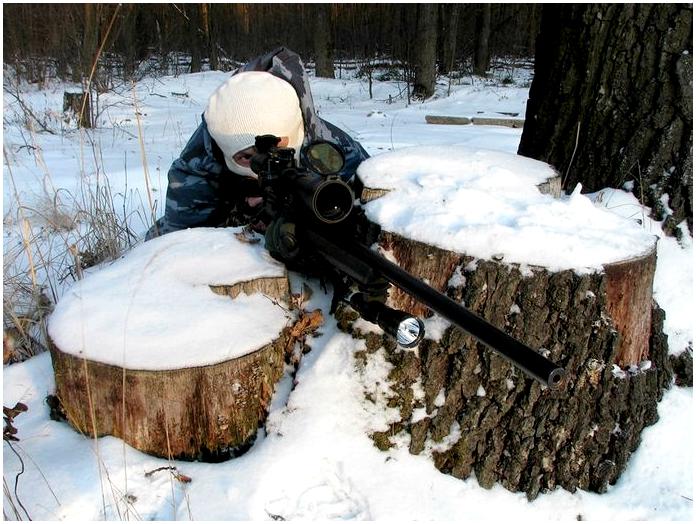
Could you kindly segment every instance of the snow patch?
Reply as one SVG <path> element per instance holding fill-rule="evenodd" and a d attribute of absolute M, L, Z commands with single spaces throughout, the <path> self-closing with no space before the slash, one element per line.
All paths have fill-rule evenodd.
<path fill-rule="evenodd" d="M 358 174 L 367 187 L 390 189 L 389 193 L 364 205 L 368 217 L 387 230 L 408 238 L 484 260 L 501 259 L 508 263 L 546 267 L 554 271 L 572 269 L 580 273 L 601 271 L 603 265 L 650 252 L 656 241 L 637 224 L 595 207 L 590 199 L 581 194 L 579 184 L 570 196 L 557 199 L 540 192 L 537 186 L 557 174 L 548 164 L 517 155 L 463 146 L 431 146 L 405 148 L 371 158 L 359 165 Z"/>

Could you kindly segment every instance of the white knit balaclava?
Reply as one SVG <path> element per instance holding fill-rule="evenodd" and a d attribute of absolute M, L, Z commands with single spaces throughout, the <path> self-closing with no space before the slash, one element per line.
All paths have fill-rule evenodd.
<path fill-rule="evenodd" d="M 243 72 L 232 76 L 210 96 L 204 115 L 210 134 L 222 151 L 228 168 L 235 173 L 246 176 L 256 176 L 249 167 L 241 166 L 234 161 L 233 156 L 237 153 L 254 145 L 256 135 L 272 134 L 280 137 L 287 136 L 289 140 L 287 147 L 295 148 L 298 153 L 304 139 L 304 124 L 299 99 L 293 87 L 287 82 L 267 72 Z"/>

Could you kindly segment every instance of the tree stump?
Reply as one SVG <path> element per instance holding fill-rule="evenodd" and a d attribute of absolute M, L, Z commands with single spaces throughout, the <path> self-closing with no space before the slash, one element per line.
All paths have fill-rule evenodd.
<path fill-rule="evenodd" d="M 500 155 L 453 147 L 443 151 L 444 165 L 434 160 L 439 150 L 413 148 L 372 158 L 360 167 L 359 174 L 367 188 L 378 186 L 381 191 L 368 191 L 367 195 L 383 194 L 365 206 L 368 217 L 384 228 L 379 243 L 386 256 L 485 319 L 563 366 L 568 374 L 557 391 L 540 386 L 460 330 L 436 318 L 425 322 L 434 329 L 415 351 L 402 350 L 386 337 L 362 330 L 347 317 L 342 325 L 367 341 L 366 360 L 379 351 L 393 367 L 388 376 L 392 393 L 388 406 L 399 409 L 399 418 L 388 430 L 371 435 L 382 450 L 407 441 L 410 453 L 428 455 L 439 470 L 464 479 L 473 473 L 484 488 L 499 483 L 511 491 L 525 492 L 530 499 L 556 487 L 602 492 L 618 478 L 639 442 L 642 428 L 657 421 L 657 403 L 671 380 L 666 340 L 662 332 L 663 313 L 652 300 L 652 283 L 656 260 L 655 239 L 633 224 L 594 207 L 579 193 L 559 199 L 529 192 L 527 208 L 517 198 L 526 191 L 507 170 L 534 188 L 555 174 L 543 163 L 535 167 L 510 154 L 505 170 Z M 544 218 L 544 205 L 564 224 L 574 213 L 564 208 L 578 209 L 577 241 L 559 235 L 557 223 L 530 236 L 532 216 Z M 584 249 L 617 243 L 630 236 L 633 240 L 621 251 L 594 256 L 591 268 L 574 265 Z M 401 291 L 393 289 L 389 298 L 393 306 L 427 317 L 429 311 Z M 481 209 L 486 187 L 491 188 L 490 223 L 476 214 L 467 216 L 467 208 Z M 447 223 L 465 230 L 461 243 L 450 239 Z M 556 249 L 566 251 L 575 245 L 573 256 L 544 257 L 542 252 Z M 476 238 L 479 227 L 489 234 L 490 248 Z M 507 246 L 518 236 L 523 249 Z M 430 219 L 418 207 L 430 208 Z M 540 177 L 528 176 L 531 167 Z M 430 220 L 436 229 L 423 227 Z M 398 209 L 410 215 L 405 220 Z"/>
<path fill-rule="evenodd" d="M 77 123 L 78 127 L 87 128 L 92 128 L 91 111 L 91 100 L 90 93 L 80 92 L 74 92 L 64 91 L 63 112 L 69 118 L 74 118 Z"/>
<path fill-rule="evenodd" d="M 288 301 L 289 289 L 284 267 L 271 259 L 261 246 L 240 242 L 235 235 L 240 229 L 197 229 L 171 233 L 137 247 L 120 260 L 77 283 L 58 304 L 48 324 L 56 383 L 56 395 L 71 426 L 88 436 L 114 435 L 143 452 L 163 457 L 214 460 L 232 457 L 249 447 L 265 417 L 276 383 L 283 374 L 286 355 L 293 351 L 295 337 L 290 330 L 290 316 L 282 305 Z"/>

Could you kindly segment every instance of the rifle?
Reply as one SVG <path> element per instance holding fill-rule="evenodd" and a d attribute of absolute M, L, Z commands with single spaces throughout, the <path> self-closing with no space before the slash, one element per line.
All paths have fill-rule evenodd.
<path fill-rule="evenodd" d="M 271 255 L 283 262 L 291 269 L 318 266 L 334 276 L 334 305 L 340 301 L 348 303 L 366 320 L 377 324 L 400 345 L 407 348 L 417 346 L 425 335 L 425 327 L 421 319 L 387 306 L 385 302 L 389 286 L 393 284 L 466 332 L 507 360 L 530 377 L 551 388 L 558 387 L 564 374 L 564 369 L 391 262 L 369 247 L 376 241 L 380 230 L 379 226 L 367 220 L 363 209 L 356 204 L 353 189 L 337 175 L 345 164 L 343 152 L 333 143 L 320 141 L 307 145 L 302 152 L 305 168 L 297 164 L 294 149 L 277 147 L 280 139 L 272 135 L 256 136 L 256 154 L 251 161 L 251 169 L 259 176 L 259 184 L 264 196 L 264 211 L 270 220 L 266 233 L 266 245 Z"/>

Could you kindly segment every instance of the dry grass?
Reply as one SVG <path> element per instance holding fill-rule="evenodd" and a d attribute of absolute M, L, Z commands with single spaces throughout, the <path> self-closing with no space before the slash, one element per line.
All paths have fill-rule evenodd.
<path fill-rule="evenodd" d="M 11 159 L 5 150 L 5 169 L 12 186 L 14 201 L 3 217 L 5 231 L 3 265 L 3 315 L 4 363 L 21 361 L 47 349 L 46 318 L 66 286 L 79 279 L 86 269 L 118 258 L 139 240 L 129 224 L 142 218 L 145 225 L 148 214 L 142 211 L 127 213 L 124 203 L 120 213 L 116 207 L 114 195 L 106 177 L 102 176 L 95 182 L 89 182 L 84 177 L 78 194 L 74 195 L 67 191 L 54 189 L 46 169 L 43 194 L 33 200 L 31 206 L 22 201 L 14 179 Z M 44 165 L 39 147 L 33 150 L 36 165 Z"/>
<path fill-rule="evenodd" d="M 134 194 L 114 194 L 102 164 L 100 147 L 87 130 L 80 129 L 80 164 L 76 172 L 80 177 L 80 186 L 74 194 L 64 189 L 55 188 L 35 132 L 37 128 L 43 133 L 58 135 L 63 131 L 61 119 L 47 119 L 37 114 L 23 102 L 18 86 L 5 86 L 5 92 L 14 99 L 20 110 L 15 120 L 4 119 L 5 125 L 19 126 L 25 143 L 19 150 L 25 149 L 33 155 L 33 162 L 43 174 L 42 195 L 32 195 L 30 203 L 22 201 L 13 174 L 16 159 L 3 147 L 5 172 L 11 183 L 14 200 L 4 212 L 3 301 L 3 364 L 20 362 L 46 350 L 48 345 L 47 319 L 55 304 L 68 286 L 83 277 L 84 271 L 117 258 L 139 241 L 130 224 L 148 227 L 155 217 L 147 170 L 145 174 L 148 204 L 134 202 Z M 123 493 L 114 485 L 100 454 L 96 428 L 92 427 L 92 435 L 85 435 L 94 439 L 94 450 L 100 473 L 103 518 L 107 518 L 107 494 L 109 490 L 113 504 L 109 504 L 120 520 L 141 519 L 127 493 L 127 475 Z M 31 519 L 17 493 L 17 483 L 24 468 L 23 456 L 16 454 L 22 466 L 11 491 L 3 474 L 5 500 L 3 516 L 7 519 Z M 117 9 L 110 22 L 94 61 L 90 76 L 83 87 L 89 93 L 96 65 L 116 19 Z M 147 166 L 142 130 L 137 120 L 143 165 Z M 139 117 L 137 102 L 134 98 L 134 113 Z M 124 474 L 126 469 L 124 449 Z M 58 122 L 59 128 L 51 127 Z M 94 420 L 92 405 L 90 412 Z"/>
<path fill-rule="evenodd" d="M 130 195 L 114 194 L 102 166 L 97 163 L 101 156 L 93 140 L 89 140 L 96 177 L 82 176 L 80 186 L 74 194 L 64 189 L 55 189 L 38 147 L 31 149 L 35 163 L 44 169 L 43 194 L 32 197 L 30 204 L 22 200 L 14 179 L 12 158 L 4 151 L 6 179 L 10 181 L 14 198 L 2 218 L 5 228 L 3 266 L 3 328 L 4 364 L 20 362 L 46 350 L 48 343 L 47 322 L 54 305 L 69 285 L 82 278 L 86 270 L 118 258 L 140 240 L 131 225 L 146 226 L 153 211 Z M 95 434 L 86 436 L 94 439 L 94 450 L 100 473 L 103 516 L 108 519 L 107 505 L 121 519 L 141 519 L 126 493 L 121 493 L 112 480 L 100 455 L 98 440 Z M 6 519 L 30 519 L 10 481 L 4 477 Z"/>

